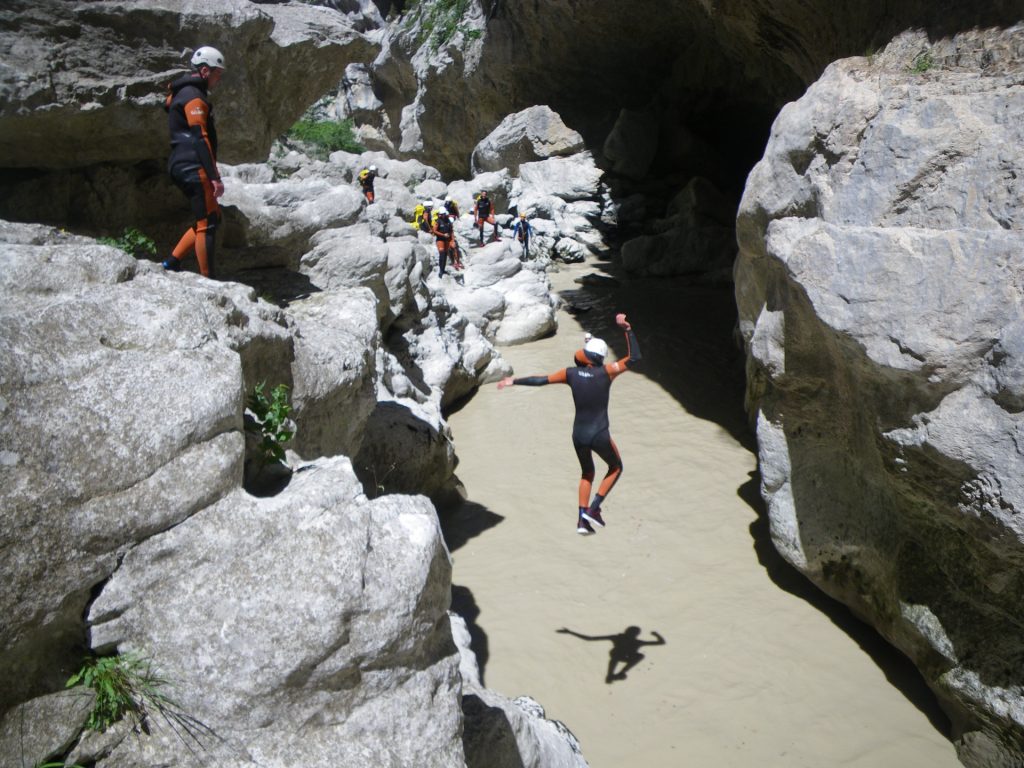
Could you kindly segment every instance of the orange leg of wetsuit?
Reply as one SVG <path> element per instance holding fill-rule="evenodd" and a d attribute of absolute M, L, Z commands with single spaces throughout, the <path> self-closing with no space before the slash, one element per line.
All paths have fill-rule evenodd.
<path fill-rule="evenodd" d="M 203 276 L 210 277 L 213 258 L 215 229 L 219 219 L 219 206 L 213 192 L 213 187 L 203 171 L 199 171 L 204 199 L 199 200 L 197 194 L 192 201 L 193 210 L 198 218 L 195 225 L 185 232 L 171 254 L 180 261 L 194 248 L 200 272 Z M 199 211 L 200 205 L 204 209 Z"/>
<path fill-rule="evenodd" d="M 602 498 L 606 497 L 618 480 L 621 475 L 623 467 L 620 454 L 613 440 L 609 440 L 611 447 L 614 452 L 615 456 L 618 460 L 617 463 L 609 465 L 609 469 L 599 486 L 598 493 Z"/>

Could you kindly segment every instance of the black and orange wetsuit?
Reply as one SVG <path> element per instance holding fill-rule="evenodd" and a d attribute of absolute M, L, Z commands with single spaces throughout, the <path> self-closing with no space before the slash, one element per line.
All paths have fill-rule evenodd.
<path fill-rule="evenodd" d="M 436 244 L 439 254 L 439 270 L 440 276 L 444 276 L 448 257 L 449 250 L 452 246 L 454 238 L 454 230 L 452 222 L 448 216 L 438 216 L 437 220 L 434 222 L 432 230 L 436 238 Z"/>
<path fill-rule="evenodd" d="M 567 383 L 571 388 L 576 409 L 572 438 L 581 469 L 581 480 L 579 486 L 579 505 L 581 509 L 598 508 L 622 474 L 623 466 L 619 452 L 610 435 L 608 408 L 611 384 L 617 376 L 636 365 L 642 357 L 633 330 L 626 330 L 627 355 L 625 359 L 600 366 L 589 365 L 581 351 L 577 353 L 577 367 L 564 369 L 548 376 L 534 376 L 513 379 L 515 385 L 538 386 L 555 383 Z M 592 505 L 590 497 L 595 471 L 592 452 L 596 452 L 609 467 Z"/>
<path fill-rule="evenodd" d="M 216 228 L 220 220 L 220 208 L 215 196 L 212 182 L 221 180 L 216 161 L 217 147 L 217 135 L 212 110 L 207 91 L 207 82 L 198 73 L 189 73 L 170 84 L 165 106 L 168 113 L 171 148 L 168 169 L 172 179 L 188 198 L 196 222 L 182 237 L 173 252 L 174 259 L 180 260 L 194 247 L 201 274 L 211 276 L 212 271 Z"/>
<path fill-rule="evenodd" d="M 368 203 L 373 203 L 375 198 L 374 187 L 374 181 L 376 177 L 376 173 L 368 169 L 363 169 L 358 175 L 358 180 L 364 195 Z"/>
<path fill-rule="evenodd" d="M 497 240 L 498 238 L 492 201 L 487 196 L 481 196 L 477 200 L 474 206 L 474 212 L 475 224 L 479 231 L 480 245 L 483 245 L 483 232 L 485 223 L 490 223 L 493 227 L 492 239 Z"/>

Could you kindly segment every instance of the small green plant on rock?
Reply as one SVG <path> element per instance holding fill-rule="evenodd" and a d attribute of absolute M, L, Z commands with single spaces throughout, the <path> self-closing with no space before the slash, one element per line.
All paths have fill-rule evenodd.
<path fill-rule="evenodd" d="M 128 720 L 134 731 L 149 734 L 153 715 L 159 715 L 177 737 L 191 749 L 191 742 L 203 748 L 202 736 L 219 738 L 215 732 L 199 720 L 183 712 L 177 703 L 170 699 L 163 691 L 170 683 L 155 672 L 149 660 L 132 653 L 126 653 L 107 657 L 88 657 L 80 670 L 69 678 L 66 684 L 67 689 L 79 686 L 90 688 L 95 692 L 95 701 L 85 725 L 86 729 L 103 732 L 122 720 Z M 48 765 L 64 767 L 64 763 L 53 763 L 39 767 L 44 768 Z"/>
<path fill-rule="evenodd" d="M 351 119 L 341 121 L 325 120 L 302 119 L 291 127 L 286 136 L 290 139 L 311 145 L 316 149 L 324 153 L 328 153 L 341 150 L 352 153 L 360 153 L 366 150 L 356 137 L 354 124 Z"/>
<path fill-rule="evenodd" d="M 934 67 L 935 62 L 930 51 L 923 51 L 915 58 L 910 68 L 910 71 L 916 74 L 922 74 L 928 71 Z"/>
<path fill-rule="evenodd" d="M 97 239 L 101 244 L 108 245 L 118 248 L 128 254 L 137 258 L 156 255 L 157 249 L 153 240 L 135 228 L 125 228 L 120 236 L 116 238 L 110 237 L 104 237 Z"/>
<path fill-rule="evenodd" d="M 159 690 L 168 683 L 156 674 L 147 660 L 133 654 L 122 654 L 113 656 L 87 658 L 81 669 L 67 680 L 66 687 L 70 688 L 79 685 L 93 689 L 96 695 L 94 706 L 85 724 L 89 730 L 103 732 L 126 717 L 130 718 L 135 726 L 146 730 L 151 709 L 162 710 L 172 703 Z"/>
<path fill-rule="evenodd" d="M 294 437 L 293 425 L 289 417 L 292 407 L 289 401 L 289 388 L 283 384 L 278 384 L 271 392 L 269 397 L 265 394 L 266 381 L 255 385 L 247 403 L 250 414 L 246 421 L 246 429 L 260 439 L 259 448 L 264 462 L 276 461 L 285 464 L 285 452 L 284 445 Z"/>

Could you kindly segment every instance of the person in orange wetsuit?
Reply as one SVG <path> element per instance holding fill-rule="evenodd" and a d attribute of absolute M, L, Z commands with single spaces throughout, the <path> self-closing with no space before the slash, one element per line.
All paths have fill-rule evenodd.
<path fill-rule="evenodd" d="M 624 313 L 615 316 L 616 324 L 625 331 L 628 357 L 615 363 L 603 364 L 608 346 L 603 340 L 587 335 L 584 347 L 574 354 L 575 368 L 567 368 L 546 376 L 532 376 L 519 378 L 507 377 L 498 383 L 499 390 L 511 385 L 540 386 L 555 383 L 569 384 L 572 392 L 576 410 L 572 438 L 581 469 L 577 530 L 580 535 L 594 534 L 593 524 L 603 529 L 605 522 L 601 513 L 601 504 L 621 476 L 623 465 L 618 449 L 611 437 L 608 410 L 611 383 L 622 373 L 634 367 L 641 359 L 639 344 Z M 607 472 L 592 500 L 590 496 L 595 475 L 594 452 L 608 465 Z"/>
<path fill-rule="evenodd" d="M 182 259 L 191 251 L 195 251 L 200 273 L 212 278 L 216 230 L 221 218 L 218 200 L 224 190 L 217 164 L 217 135 L 209 93 L 219 82 L 224 70 L 224 57 L 218 50 L 204 45 L 196 50 L 191 59 L 192 71 L 171 83 L 165 105 L 169 118 L 171 152 L 168 162 L 168 170 L 173 182 L 186 194 L 196 222 L 185 232 L 169 257 L 163 261 L 163 267 L 170 271 L 179 271 Z"/>
<path fill-rule="evenodd" d="M 461 269 L 461 261 L 457 258 L 454 237 L 454 228 L 447 209 L 442 206 L 436 212 L 437 217 L 432 227 L 432 231 L 436 238 L 436 244 L 439 255 L 439 273 L 442 278 L 445 274 L 445 268 L 450 255 L 453 261 L 453 269 Z"/>

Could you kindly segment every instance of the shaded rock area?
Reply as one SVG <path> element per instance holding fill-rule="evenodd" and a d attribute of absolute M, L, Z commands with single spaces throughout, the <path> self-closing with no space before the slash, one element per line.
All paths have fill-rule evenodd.
<path fill-rule="evenodd" d="M 1024 142 L 1024 26 L 971 33 L 932 43 L 920 32 L 901 36 L 876 56 L 838 61 L 798 100 L 779 114 L 764 159 L 752 170 L 737 222 L 741 252 L 736 265 L 736 295 L 748 358 L 747 405 L 758 435 L 763 494 L 768 504 L 773 542 L 785 558 L 827 592 L 845 602 L 914 660 L 950 715 L 961 760 L 968 766 L 1017 766 L 1024 757 L 1024 649 L 1020 637 L 1024 532 L 1019 519 L 1024 502 L 1021 404 L 1024 400 L 1021 333 L 1024 328 L 1022 193 L 1019 180 Z"/>

